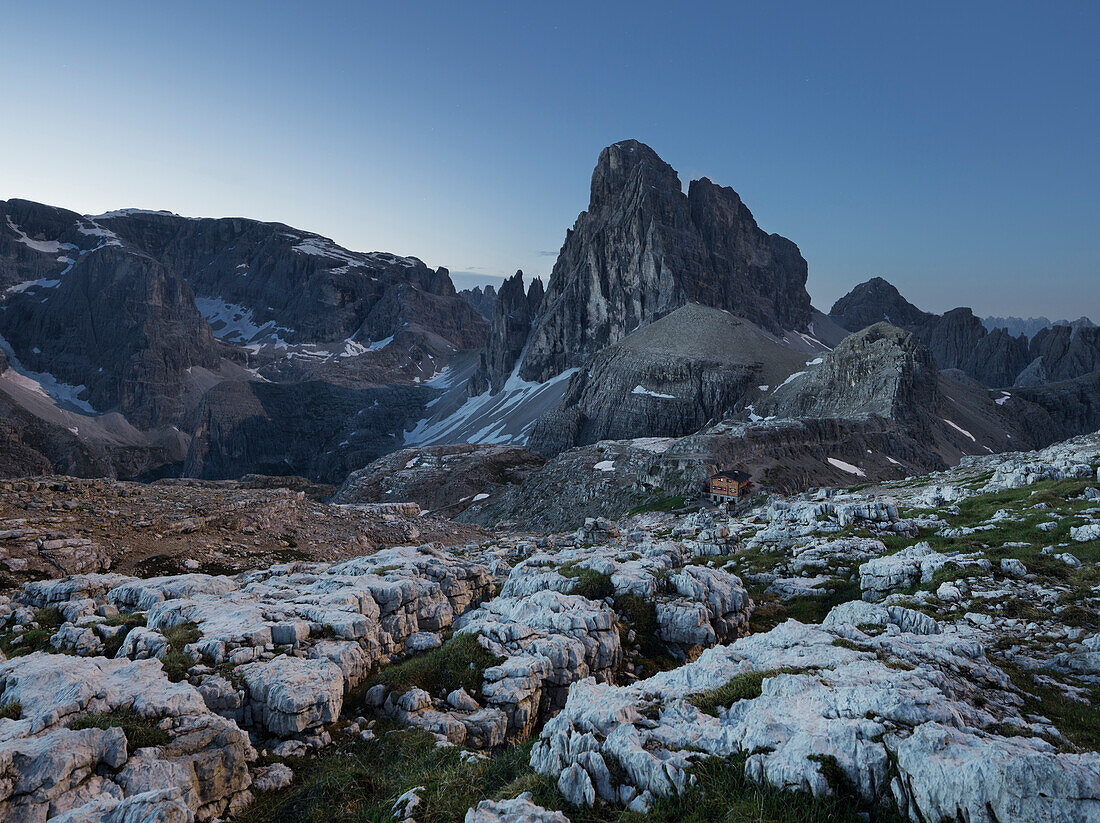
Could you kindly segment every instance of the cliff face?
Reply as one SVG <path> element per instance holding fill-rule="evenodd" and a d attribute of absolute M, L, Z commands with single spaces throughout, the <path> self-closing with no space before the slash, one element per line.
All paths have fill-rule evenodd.
<path fill-rule="evenodd" d="M 99 411 L 120 410 L 138 427 L 150 427 L 177 422 L 182 406 L 185 372 L 194 365 L 213 369 L 219 360 L 219 350 L 208 326 L 197 310 L 191 290 L 183 280 L 150 258 L 108 240 L 95 249 L 77 253 L 68 271 L 51 286 L 27 290 L 9 295 L 0 314 L 0 330 L 28 369 L 49 373 L 64 383 L 87 388 L 77 396 Z"/>
<path fill-rule="evenodd" d="M 238 218 L 194 219 L 163 213 L 127 210 L 94 218 L 125 241 L 185 278 L 198 296 L 248 308 L 257 325 L 276 322 L 281 337 L 289 342 L 329 341 L 351 337 L 370 317 L 370 327 L 381 339 L 392 335 L 411 317 L 459 348 L 477 348 L 483 345 L 487 324 L 474 308 L 457 295 L 446 268 L 431 270 L 420 259 L 379 252 L 365 253 L 346 250 L 327 238 L 280 224 Z M 392 321 L 383 323 L 375 309 L 380 303 Z M 430 303 L 429 315 L 421 319 L 416 312 Z"/>
<path fill-rule="evenodd" d="M 481 354 L 478 370 L 470 385 L 471 394 L 480 394 L 487 390 L 495 394 L 499 391 L 511 373 L 525 346 L 534 320 L 542 303 L 544 292 L 541 279 L 535 278 L 525 294 L 522 271 L 517 271 L 515 275 L 505 280 L 493 306 L 486 348 Z"/>
<path fill-rule="evenodd" d="M 227 479 L 250 473 L 277 475 L 299 475 L 325 482 L 340 482 L 350 471 L 363 466 L 393 449 L 396 436 L 408 420 L 421 413 L 431 394 L 426 388 L 403 386 L 381 386 L 355 389 L 318 381 L 295 383 L 275 383 L 224 381 L 205 393 L 196 414 L 196 424 L 184 465 L 184 475 L 212 479 Z"/>
<path fill-rule="evenodd" d="M 805 330 L 811 318 L 810 300 L 805 288 L 807 266 L 793 242 L 762 231 L 736 193 L 704 179 L 693 182 L 686 196 L 676 172 L 646 145 L 631 139 L 603 149 L 593 173 L 589 206 L 570 230 L 553 269 L 539 317 L 532 330 L 519 373 L 525 380 L 541 381 L 583 363 L 596 352 L 615 343 L 640 326 L 691 302 L 728 310 L 776 334 L 789 329 Z"/>
<path fill-rule="evenodd" d="M 1031 342 L 1029 354 L 1033 361 L 1041 358 L 1042 373 L 1047 381 L 1065 381 L 1100 370 L 1100 327 L 1084 327 L 1054 326 L 1040 331 Z"/>

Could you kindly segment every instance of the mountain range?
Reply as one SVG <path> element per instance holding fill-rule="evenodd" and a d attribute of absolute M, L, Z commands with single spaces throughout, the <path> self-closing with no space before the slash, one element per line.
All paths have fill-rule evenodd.
<path fill-rule="evenodd" d="M 425 506 L 459 506 L 470 520 L 532 517 L 531 500 L 553 487 L 563 517 L 656 493 L 689 492 L 714 468 L 743 464 L 761 485 L 794 489 L 845 476 L 890 476 L 951 466 L 965 455 L 1037 446 L 1100 426 L 1100 330 L 1087 322 L 1026 324 L 983 320 L 964 307 L 939 315 L 916 308 L 882 277 L 858 285 L 825 315 L 810 304 L 807 263 L 793 241 L 762 229 L 736 191 L 702 178 L 683 186 L 677 172 L 645 144 L 629 139 L 602 150 L 592 175 L 589 202 L 568 231 L 547 283 L 517 273 L 499 286 L 456 291 L 446 268 L 432 269 L 415 257 L 350 251 L 313 232 L 241 218 L 199 219 L 135 209 L 90 216 L 23 200 L 0 201 L 0 475 L 64 473 L 146 479 L 170 476 L 222 479 L 248 474 L 295 475 L 338 485 L 345 500 L 382 499 L 405 451 L 446 473 L 446 484 L 404 482 L 403 489 L 425 488 Z M 486 485 L 486 494 L 456 496 L 474 484 Z"/>

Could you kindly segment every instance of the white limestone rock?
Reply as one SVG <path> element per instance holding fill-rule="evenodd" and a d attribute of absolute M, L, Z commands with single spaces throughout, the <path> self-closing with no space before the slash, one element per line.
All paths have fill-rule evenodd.
<path fill-rule="evenodd" d="M 1071 539 L 1078 542 L 1085 542 L 1095 540 L 1100 540 L 1100 523 L 1089 523 L 1081 526 L 1071 528 L 1070 533 Z"/>
<path fill-rule="evenodd" d="M 133 660 L 155 658 L 161 658 L 168 650 L 169 646 L 167 638 L 159 632 L 145 627 L 135 627 L 127 633 L 115 657 L 120 658 L 128 658 Z"/>
<path fill-rule="evenodd" d="M 251 710 L 251 721 L 276 737 L 290 737 L 335 721 L 339 717 L 344 695 L 344 676 L 339 667 L 329 659 L 309 659 L 280 656 L 270 661 L 250 664 L 238 667 L 237 671 L 246 686 Z"/>
<path fill-rule="evenodd" d="M 569 823 L 568 819 L 563 813 L 544 809 L 533 802 L 531 793 L 526 792 L 513 799 L 496 801 L 486 800 L 480 801 L 476 808 L 468 810 L 463 823 Z"/>

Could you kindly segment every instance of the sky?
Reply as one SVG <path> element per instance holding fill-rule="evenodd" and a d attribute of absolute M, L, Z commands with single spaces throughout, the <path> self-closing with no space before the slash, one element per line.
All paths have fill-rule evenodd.
<path fill-rule="evenodd" d="M 566 233 L 587 202 L 591 171 L 603 146 L 631 137 L 650 145 L 687 180 L 705 175 L 738 191 L 763 229 L 795 240 L 809 264 L 808 290 L 822 310 L 860 281 L 882 275 L 925 311 L 969 305 L 979 314 L 1100 318 L 1100 4 L 1094 2 L 822 2 L 440 3 L 312 2 L 71 3 L 3 3 L 0 42 L 4 116 L 0 118 L 0 199 L 19 196 L 92 214 L 128 206 L 169 210 L 191 216 L 247 216 L 316 231 L 354 250 L 387 250 L 485 278 L 548 274 Z"/>

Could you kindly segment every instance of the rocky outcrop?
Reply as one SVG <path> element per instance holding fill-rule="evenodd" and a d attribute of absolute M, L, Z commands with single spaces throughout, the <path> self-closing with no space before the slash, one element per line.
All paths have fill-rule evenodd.
<path fill-rule="evenodd" d="M 469 289 L 464 289 L 458 292 L 459 296 L 467 302 L 487 320 L 491 320 L 494 306 L 498 297 L 496 290 L 493 285 L 488 285 L 483 288 L 479 286 Z"/>
<path fill-rule="evenodd" d="M 956 308 L 941 316 L 924 312 L 907 302 L 894 287 L 881 278 L 874 278 L 858 286 L 834 304 L 829 316 L 847 329 L 857 331 L 879 321 L 885 321 L 913 332 L 930 348 L 941 370 L 958 369 L 987 386 L 1035 385 L 1080 377 L 1100 368 L 1100 329 L 1083 323 L 1062 324 L 1041 328 L 1030 342 L 1023 333 L 1013 336 L 1007 329 L 981 321 L 967 308 Z"/>
<path fill-rule="evenodd" d="M 929 320 L 911 328 L 931 349 L 940 368 L 946 369 L 957 368 L 988 386 L 994 387 L 1010 385 L 1029 361 L 1027 340 L 1022 336 L 1013 339 L 1003 328 L 989 333 L 969 308 L 957 308 L 946 313 L 941 317 L 933 315 Z"/>
<path fill-rule="evenodd" d="M 935 405 L 938 392 L 938 372 L 931 352 L 912 334 L 886 323 L 878 323 L 848 337 L 830 353 L 820 358 L 822 362 L 781 386 L 758 403 L 758 413 L 784 418 L 858 417 L 871 414 L 894 420 L 913 420 L 925 410 Z"/>
<path fill-rule="evenodd" d="M 985 657 L 982 645 L 944 633 L 939 625 L 918 613 L 849 603 L 836 607 L 819 627 L 790 621 L 768 632 L 705 652 L 696 662 L 625 688 L 583 681 L 571 687 L 565 709 L 546 725 L 531 754 L 532 767 L 553 780 L 574 769 L 570 782 L 589 786 L 591 796 L 644 812 L 660 797 L 682 794 L 690 783 L 689 769 L 701 758 L 747 753 L 746 774 L 755 780 L 820 796 L 832 794 L 838 777 L 866 803 L 882 808 L 896 807 L 907 820 L 1082 820 L 1100 814 L 1100 761 L 1097 754 L 1060 754 L 1050 743 L 1028 734 L 1010 678 Z M 705 714 L 693 705 L 692 697 L 754 675 L 762 678 L 759 696 L 742 699 Z M 1003 729 L 1015 727 L 1021 736 L 1003 736 Z M 604 776 L 613 769 L 621 777 L 612 783 Z M 981 689 L 981 708 L 971 698 Z"/>
<path fill-rule="evenodd" d="M 1100 429 L 1100 370 L 1077 378 L 1049 384 L 1017 386 L 1002 392 L 997 402 L 1008 411 L 1016 414 L 1030 434 L 1035 443 L 1045 443 L 1047 439 L 1057 440 Z"/>
<path fill-rule="evenodd" d="M 679 437 L 694 433 L 709 423 L 722 419 L 760 395 L 760 386 L 778 385 L 806 363 L 806 355 L 784 346 L 758 327 L 720 310 L 690 304 L 628 335 L 623 341 L 602 351 L 572 377 L 559 410 L 544 415 L 535 425 L 528 443 L 533 450 L 552 455 L 572 447 L 602 440 L 641 437 Z"/>
<path fill-rule="evenodd" d="M 1031 341 L 1029 355 L 1033 362 L 1039 361 L 1035 368 L 1040 368 L 1043 382 L 1057 382 L 1071 379 L 1100 370 L 1100 326 L 1074 328 L 1060 325 L 1043 329 Z"/>
<path fill-rule="evenodd" d="M 534 326 L 519 373 L 524 379 L 541 381 L 583 363 L 594 353 L 617 342 L 638 327 L 691 302 L 728 310 L 778 334 L 789 329 L 805 330 L 811 318 L 809 297 L 805 290 L 806 264 L 795 245 L 784 238 L 763 232 L 735 192 L 704 179 L 692 182 L 685 196 L 676 172 L 647 146 L 633 139 L 603 149 L 592 177 L 590 204 L 568 233 L 551 274 L 541 314 Z"/>
<path fill-rule="evenodd" d="M 491 323 L 485 350 L 481 354 L 477 373 L 471 381 L 470 388 L 472 394 L 480 394 L 487 390 L 496 394 L 511 374 L 524 349 L 533 323 L 542 304 L 544 293 L 542 281 L 535 277 L 525 295 L 522 271 L 517 271 L 514 276 L 504 281 L 492 310 Z"/>
<path fill-rule="evenodd" d="M 251 799 L 249 765 L 257 756 L 246 734 L 235 723 L 208 710 L 198 691 L 187 683 L 170 683 L 157 660 L 130 661 L 36 653 L 0 663 L 0 702 L 19 706 L 19 719 L 6 720 L 0 754 L 5 779 L 0 782 L 0 815 L 6 820 L 66 819 L 73 821 L 98 820 L 107 810 L 107 820 L 212 820 L 239 812 Z M 107 720 L 116 712 L 129 713 L 160 730 L 164 742 L 140 749 L 132 748 L 120 727 L 69 729 L 90 714 Z M 163 816 L 145 818 L 140 811 Z"/>
<path fill-rule="evenodd" d="M 486 344 L 488 325 L 481 316 L 463 300 L 455 295 L 445 269 L 441 278 L 449 287 L 449 293 L 442 295 L 423 290 L 409 283 L 396 283 L 388 287 L 366 315 L 352 337 L 365 340 L 381 340 L 395 335 L 399 330 L 412 327 L 437 335 L 458 349 L 477 349 Z"/>

